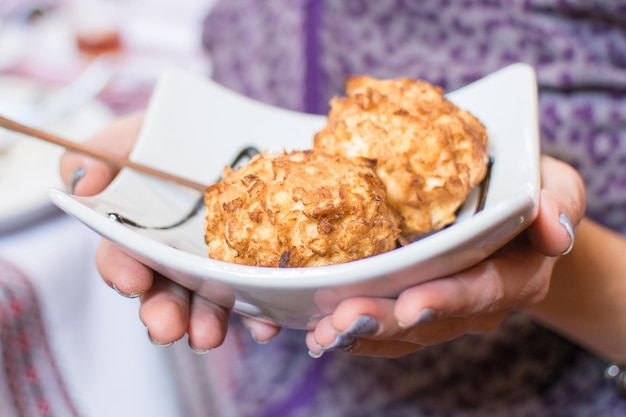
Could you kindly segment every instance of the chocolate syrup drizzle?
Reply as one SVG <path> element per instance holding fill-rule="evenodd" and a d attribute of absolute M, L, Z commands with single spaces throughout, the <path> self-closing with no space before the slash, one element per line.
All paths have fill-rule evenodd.
<path fill-rule="evenodd" d="M 202 195 L 194 204 L 191 210 L 181 219 L 175 223 L 163 226 L 147 226 L 132 220 L 118 213 L 112 212 L 106 214 L 111 219 L 119 223 L 133 227 L 142 229 L 159 230 L 165 230 L 177 227 L 183 224 L 197 214 L 204 205 L 204 195 Z M 235 169 L 242 161 L 251 159 L 255 155 L 261 153 L 256 147 L 249 146 L 239 152 L 230 165 L 231 168 Z"/>
<path fill-rule="evenodd" d="M 492 168 L 494 161 L 493 156 L 490 156 L 487 166 L 487 170 L 485 176 L 481 182 L 479 188 L 479 193 L 477 205 L 474 214 L 482 211 L 485 205 L 487 197 L 487 192 L 489 188 L 490 179 Z"/>
<path fill-rule="evenodd" d="M 107 213 L 107 216 L 111 219 L 122 224 L 141 229 L 162 230 L 172 229 L 181 225 L 196 215 L 204 205 L 204 194 L 195 203 L 193 207 L 188 214 L 178 221 L 172 224 L 164 226 L 149 226 L 143 225 L 126 217 L 114 212 Z M 489 185 L 491 172 L 493 164 L 493 157 L 490 157 L 487 167 L 487 172 L 483 180 L 480 185 L 478 200 L 474 214 L 480 212 L 484 207 L 486 201 Z M 244 159 L 249 160 L 255 155 L 261 153 L 257 148 L 250 146 L 243 149 L 234 159 L 230 166 L 234 170 Z"/>

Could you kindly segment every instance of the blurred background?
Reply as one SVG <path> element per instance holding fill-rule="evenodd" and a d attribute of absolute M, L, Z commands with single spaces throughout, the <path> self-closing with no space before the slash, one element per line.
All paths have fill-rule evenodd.
<path fill-rule="evenodd" d="M 2 75 L 23 77 L 50 88 L 64 86 L 76 78 L 94 59 L 106 57 L 112 72 L 110 82 L 97 96 L 117 113 L 124 113 L 143 107 L 153 83 L 164 66 L 173 65 L 183 66 L 196 71 L 205 72 L 209 71 L 209 60 L 203 53 L 200 41 L 200 25 L 212 1 L 198 0 L 0 0 L 0 71 Z"/>
<path fill-rule="evenodd" d="M 50 187 L 63 187 L 58 175 L 58 159 L 64 150 L 37 140 L 0 130 L 0 413 L 3 417 L 20 416 L 185 416 L 178 399 L 178 385 L 172 375 L 169 351 L 151 344 L 137 315 L 138 301 L 121 298 L 102 281 L 95 267 L 94 257 L 99 237 L 52 205 L 47 195 Z M 160 74 L 165 67 L 177 66 L 202 74 L 210 74 L 210 58 L 202 50 L 200 26 L 212 3 L 208 0 L 0 0 L 0 114 L 76 141 L 82 141 L 118 116 L 145 108 Z"/>

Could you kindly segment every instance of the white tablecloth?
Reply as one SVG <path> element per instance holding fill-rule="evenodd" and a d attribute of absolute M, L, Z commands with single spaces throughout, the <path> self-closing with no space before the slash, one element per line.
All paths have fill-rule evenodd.
<path fill-rule="evenodd" d="M 66 215 L 59 212 L 53 216 L 10 233 L 0 233 L 0 257 L 13 264 L 29 277 L 40 300 L 44 325 L 52 352 L 80 417 L 160 417 L 185 416 L 170 364 L 170 348 L 162 348 L 152 345 L 138 316 L 138 300 L 125 299 L 105 285 L 95 267 L 95 253 L 99 237 L 85 226 Z M 144 107 L 161 68 L 173 65 L 183 65 L 202 73 L 207 73 L 209 64 L 201 47 L 200 24 L 213 0 L 134 0 L 127 2 L 113 2 L 124 11 L 118 14 L 124 48 L 114 56 L 117 67 L 113 78 L 98 98 L 115 113 L 124 113 Z M 83 70 L 84 58 L 75 47 L 67 6 L 73 2 L 56 0 L 0 0 L 0 76 L 18 76 L 51 88 L 65 86 Z M 43 17 L 25 25 L 20 18 L 19 9 L 27 10 L 32 4 L 46 11 Z M 13 417 L 2 414 L 2 405 L 10 403 L 11 384 L 0 374 L 0 416 Z M 14 193 L 6 192 L 0 198 L 17 198 Z M 0 354 L 0 372 L 4 365 Z"/>
<path fill-rule="evenodd" d="M 171 372 L 169 359 L 166 350 L 150 343 L 143 325 L 138 318 L 138 301 L 121 297 L 104 283 L 96 270 L 94 258 L 99 237 L 86 227 L 68 216 L 60 213 L 35 225 L 0 237 L 0 257 L 10 261 L 30 278 L 40 298 L 45 327 L 51 347 L 72 399 L 82 416 L 95 417 L 182 416 L 176 388 Z M 5 392 L 8 381 L 0 380 L 0 393 Z"/>

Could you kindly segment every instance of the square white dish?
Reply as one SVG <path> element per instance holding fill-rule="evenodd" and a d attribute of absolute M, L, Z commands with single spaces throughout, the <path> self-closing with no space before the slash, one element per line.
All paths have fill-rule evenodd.
<path fill-rule="evenodd" d="M 493 160 L 488 189 L 482 210 L 464 209 L 455 223 L 447 228 L 404 247 L 374 257 L 337 265 L 302 268 L 263 268 L 238 265 L 209 259 L 204 241 L 204 210 L 177 227 L 166 230 L 140 229 L 113 221 L 107 214 L 117 213 L 145 225 L 160 226 L 175 223 L 188 213 L 201 196 L 199 192 L 126 169 L 100 194 L 92 197 L 76 197 L 56 188 L 50 191 L 52 201 L 59 207 L 105 237 L 122 245 L 130 255 L 164 275 L 207 298 L 243 314 L 269 320 L 285 327 L 309 328 L 322 316 L 332 312 L 339 301 L 351 296 L 395 297 L 404 289 L 422 282 L 463 270 L 488 256 L 523 230 L 536 215 L 539 189 L 539 140 L 536 78 L 532 68 L 524 64 L 514 64 L 449 94 L 448 98 L 480 119 L 486 126 L 490 141 L 489 150 Z M 314 133 L 322 128 L 326 118 L 281 109 L 260 103 L 233 92 L 203 77 L 176 68 L 163 73 L 152 97 L 143 128 L 130 159 L 202 183 L 210 184 L 244 147 L 250 146 L 271 151 L 311 148 Z"/>

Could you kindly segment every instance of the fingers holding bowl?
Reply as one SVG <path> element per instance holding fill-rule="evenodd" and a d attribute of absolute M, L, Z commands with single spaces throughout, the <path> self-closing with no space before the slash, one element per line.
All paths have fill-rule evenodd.
<path fill-rule="evenodd" d="M 313 331 L 307 333 L 306 342 L 310 356 L 317 358 L 330 351 L 341 351 L 352 354 L 378 357 L 397 358 L 429 346 L 437 345 L 457 338 L 465 334 L 488 332 L 498 327 L 505 317 L 507 312 L 486 313 L 463 317 L 454 317 L 429 315 L 428 320 L 415 323 L 408 327 L 401 325 L 396 319 L 393 313 L 393 301 L 388 299 L 368 299 L 370 305 L 378 303 L 382 310 L 357 313 L 350 325 L 346 327 L 333 324 L 333 320 L 340 322 L 349 322 L 348 315 L 343 316 L 341 311 L 321 320 Z M 345 305 L 358 304 L 360 300 L 349 300 Z"/>
<path fill-rule="evenodd" d="M 195 293 L 191 293 L 191 303 L 187 330 L 189 347 L 195 352 L 200 354 L 208 352 L 209 350 L 219 346 L 223 343 L 227 330 L 229 311 L 206 299 Z"/>
<path fill-rule="evenodd" d="M 95 194 L 103 190 L 119 172 L 119 167 L 95 159 L 79 153 L 68 151 L 62 155 L 60 163 L 60 174 L 63 181 L 73 194 L 86 196 Z M 84 142 L 88 146 L 124 157 L 128 155 L 139 133 L 143 119 L 142 112 L 117 119 Z"/>
<path fill-rule="evenodd" d="M 139 312 L 140 319 L 146 327 L 150 338 L 153 343 L 160 346 L 166 346 L 180 339 L 186 334 L 189 324 L 191 308 L 191 295 L 188 290 L 162 276 L 155 274 L 153 284 L 146 292 L 141 295 L 141 304 Z"/>
<path fill-rule="evenodd" d="M 155 344 L 166 346 L 188 334 L 190 347 L 197 352 L 204 352 L 221 344 L 225 335 L 229 311 L 195 294 L 191 294 L 188 290 L 158 274 L 124 252 L 121 246 L 108 240 L 102 240 L 96 255 L 96 263 L 105 282 L 123 296 L 132 298 L 140 297 L 141 303 L 139 314 L 142 322 L 146 325 L 149 337 Z M 105 162 L 74 152 L 67 152 L 61 158 L 60 171 L 63 181 L 73 194 L 84 196 L 94 195 L 105 189 L 119 172 L 119 168 Z M 120 156 L 128 156 L 139 134 L 144 116 L 142 112 L 117 119 L 84 143 L 90 147 Z"/>
<path fill-rule="evenodd" d="M 429 281 L 406 290 L 399 296 L 394 308 L 394 314 L 401 326 L 406 328 L 426 323 L 441 318 L 487 318 L 475 322 L 475 328 L 468 327 L 468 331 L 485 332 L 497 326 L 499 313 L 506 313 L 510 311 L 524 309 L 536 304 L 545 298 L 549 287 L 551 272 L 557 258 L 547 257 L 534 249 L 526 238 L 522 235 L 476 266 L 451 276 Z"/>
<path fill-rule="evenodd" d="M 548 156 L 542 156 L 541 162 L 542 182 L 542 188 L 540 193 L 539 208 L 536 219 L 528 228 L 528 235 L 533 245 L 546 256 L 556 256 L 569 253 L 574 243 L 574 230 L 584 215 L 586 204 L 586 196 L 583 182 L 579 174 L 570 165 Z"/>
<path fill-rule="evenodd" d="M 327 351 L 340 350 L 357 354 L 394 357 L 428 346 L 448 341 L 469 333 L 486 333 L 497 328 L 510 311 L 527 308 L 541 301 L 547 293 L 552 268 L 557 258 L 546 257 L 532 247 L 525 236 L 520 236 L 489 258 L 474 267 L 451 276 L 425 282 L 403 291 L 397 299 L 381 298 L 351 298 L 340 303 L 331 316 L 324 317 L 307 337 L 307 343 L 311 356 L 317 357 Z"/>
<path fill-rule="evenodd" d="M 428 319 L 407 327 L 400 324 L 394 314 L 395 300 L 382 298 L 352 298 L 341 303 L 333 314 L 322 319 L 313 331 L 308 333 L 306 340 L 310 355 L 316 358 L 329 351 L 342 351 L 353 354 L 393 358 L 403 356 L 427 346 L 439 344 L 456 338 L 466 333 L 472 333 L 494 328 L 505 315 L 476 315 L 465 317 L 449 317 L 444 314 L 440 316 L 429 314 Z"/>
<path fill-rule="evenodd" d="M 403 340 L 404 329 L 399 328 L 393 316 L 393 300 L 381 298 L 368 298 L 360 297 L 346 300 L 339 305 L 332 315 L 324 317 L 317 325 L 314 330 L 307 333 L 306 342 L 310 356 L 317 358 L 330 351 L 342 351 L 354 354 L 381 357 L 400 357 L 421 348 L 421 345 Z"/>
<path fill-rule="evenodd" d="M 153 283 L 153 271 L 149 268 L 125 253 L 121 246 L 108 240 L 102 239 L 96 254 L 96 264 L 103 279 L 107 284 L 123 296 L 131 298 L 137 297 L 149 290 Z"/>
<path fill-rule="evenodd" d="M 278 335 L 281 329 L 279 326 L 274 325 L 267 322 L 255 319 L 250 317 L 242 316 L 241 321 L 243 325 L 250 333 L 252 337 L 257 343 L 262 344 L 269 342 L 273 338 Z"/>
<path fill-rule="evenodd" d="M 146 327 L 150 338 L 156 345 L 166 346 L 181 338 L 187 333 L 189 346 L 197 353 L 203 353 L 220 345 L 225 337 L 229 311 L 204 298 L 161 276 L 124 252 L 121 246 L 107 240 L 102 240 L 96 256 L 96 263 L 105 282 L 123 296 L 131 298 L 140 297 L 140 318 Z"/>

